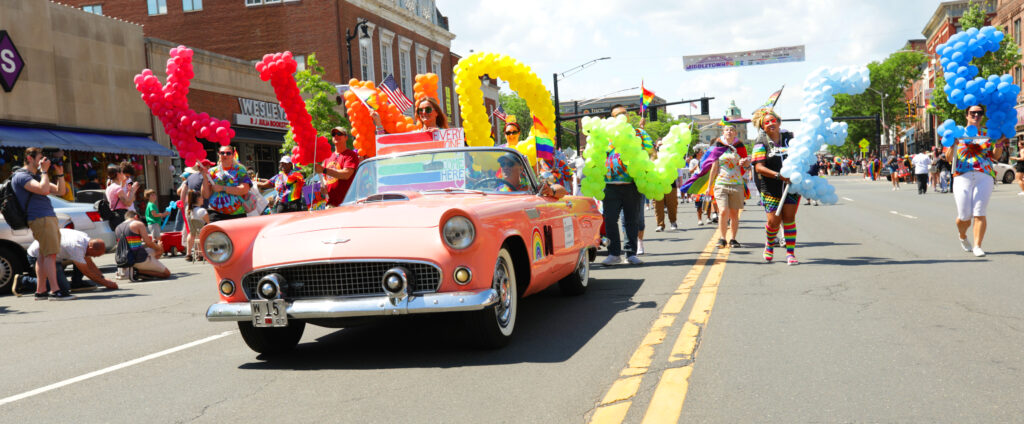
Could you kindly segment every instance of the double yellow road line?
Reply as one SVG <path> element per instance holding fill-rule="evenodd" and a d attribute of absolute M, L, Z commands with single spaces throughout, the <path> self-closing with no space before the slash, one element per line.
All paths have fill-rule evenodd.
<path fill-rule="evenodd" d="M 643 424 L 666 423 L 676 423 L 680 417 L 688 388 L 689 381 L 702 332 L 707 325 L 730 250 L 729 248 L 719 249 L 714 261 L 697 293 L 689 317 L 676 338 L 668 357 L 668 363 L 661 375 L 643 419 Z M 663 308 L 649 331 L 633 354 L 618 378 L 612 385 L 591 417 L 590 424 L 618 424 L 624 421 L 643 380 L 652 365 L 656 347 L 664 342 L 677 317 L 681 314 L 686 303 L 715 250 L 717 232 L 715 232 L 694 264 Z"/>

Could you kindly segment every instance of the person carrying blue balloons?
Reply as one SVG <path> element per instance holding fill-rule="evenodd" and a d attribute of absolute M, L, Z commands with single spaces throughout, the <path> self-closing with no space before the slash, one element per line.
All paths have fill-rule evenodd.
<path fill-rule="evenodd" d="M 976 256 L 980 257 L 985 255 L 982 245 L 987 225 L 987 208 L 994 185 L 995 172 L 992 164 L 1001 154 L 1007 140 L 1004 136 L 999 143 L 992 143 L 990 138 L 984 137 L 985 131 L 978 131 L 987 109 L 981 105 L 968 106 L 966 119 L 968 125 L 963 137 L 954 138 L 952 146 L 946 149 L 945 156 L 953 165 L 953 192 L 957 208 L 956 225 L 961 246 L 965 251 L 972 252 Z M 967 240 L 967 231 L 973 222 L 974 227 L 973 232 L 973 248 Z"/>

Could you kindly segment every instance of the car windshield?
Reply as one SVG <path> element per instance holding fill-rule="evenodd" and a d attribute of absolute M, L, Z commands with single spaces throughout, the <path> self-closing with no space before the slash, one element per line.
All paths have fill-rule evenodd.
<path fill-rule="evenodd" d="M 467 191 L 502 194 L 528 193 L 534 190 L 533 174 L 521 155 L 511 150 L 503 149 L 448 149 L 381 158 L 367 161 L 360 165 L 353 179 L 353 183 L 343 203 L 352 203 L 376 194 L 397 191 L 442 192 Z"/>

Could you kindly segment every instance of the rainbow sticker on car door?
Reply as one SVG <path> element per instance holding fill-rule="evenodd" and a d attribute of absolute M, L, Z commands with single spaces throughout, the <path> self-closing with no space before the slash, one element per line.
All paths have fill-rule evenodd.
<path fill-rule="evenodd" d="M 534 227 L 532 235 L 532 244 L 533 260 L 534 262 L 538 261 L 544 257 L 544 246 L 543 237 L 540 230 Z"/>

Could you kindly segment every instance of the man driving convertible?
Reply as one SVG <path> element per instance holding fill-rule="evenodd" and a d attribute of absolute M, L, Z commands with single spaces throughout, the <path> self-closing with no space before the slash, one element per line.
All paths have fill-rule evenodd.
<path fill-rule="evenodd" d="M 524 167 L 522 161 L 518 159 L 514 153 L 506 153 L 498 158 L 498 162 L 501 169 L 501 177 L 505 183 L 498 187 L 498 191 L 506 192 L 511 191 L 529 191 L 530 187 L 529 180 Z M 545 182 L 541 186 L 539 194 L 543 196 L 560 198 L 566 195 L 566 190 L 562 185 Z"/>

